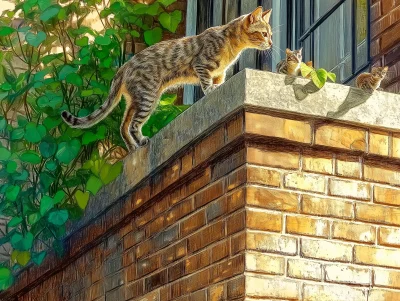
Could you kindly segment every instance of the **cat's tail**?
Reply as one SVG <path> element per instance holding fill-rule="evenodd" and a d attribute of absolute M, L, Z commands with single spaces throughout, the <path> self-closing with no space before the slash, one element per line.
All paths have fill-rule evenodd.
<path fill-rule="evenodd" d="M 63 119 L 70 127 L 75 128 L 89 128 L 96 124 L 102 120 L 111 113 L 113 109 L 117 106 L 121 99 L 121 89 L 123 81 L 123 74 L 122 70 L 119 70 L 113 80 L 111 86 L 109 95 L 106 101 L 95 111 L 89 115 L 85 117 L 77 117 L 66 111 L 62 111 L 61 115 Z"/>

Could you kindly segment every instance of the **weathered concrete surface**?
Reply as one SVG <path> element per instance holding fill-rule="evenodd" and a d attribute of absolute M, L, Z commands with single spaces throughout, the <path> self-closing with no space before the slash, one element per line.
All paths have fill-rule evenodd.
<path fill-rule="evenodd" d="M 124 170 L 122 175 L 115 181 L 103 189 L 90 201 L 83 219 L 78 223 L 71 225 L 70 233 L 79 228 L 98 215 L 117 199 L 127 194 L 130 190 L 186 146 L 239 109 L 245 106 L 253 106 L 262 109 L 283 112 L 291 112 L 325 119 L 329 116 L 346 122 L 387 128 L 400 131 L 400 95 L 381 92 L 375 92 L 372 96 L 357 89 L 337 84 L 328 83 L 319 92 L 313 89 L 308 80 L 300 78 L 291 78 L 286 76 L 268 72 L 246 69 L 234 76 L 212 93 L 195 104 L 153 137 L 148 146 L 144 147 L 129 155 L 124 161 Z"/>

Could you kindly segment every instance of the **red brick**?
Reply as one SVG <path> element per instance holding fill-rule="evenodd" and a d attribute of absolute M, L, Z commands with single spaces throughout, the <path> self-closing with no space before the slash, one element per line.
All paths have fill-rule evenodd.
<path fill-rule="evenodd" d="M 197 208 L 201 207 L 210 202 L 216 199 L 221 196 L 224 192 L 224 182 L 221 180 L 207 187 L 203 190 L 197 193 L 194 198 L 195 200 L 195 207 Z"/>
<path fill-rule="evenodd" d="M 209 245 L 210 244 L 220 239 L 225 236 L 225 221 L 219 221 L 209 226 L 193 235 L 188 238 L 188 248 L 189 252 L 194 252 Z"/>
<path fill-rule="evenodd" d="M 238 137 L 240 137 L 244 132 L 244 126 L 243 113 L 240 113 L 233 118 L 229 121 L 228 121 L 226 126 L 227 130 L 227 143 L 231 142 Z"/>
<path fill-rule="evenodd" d="M 210 158 L 212 155 L 223 147 L 225 143 L 225 138 L 224 134 L 225 131 L 223 127 L 220 127 L 208 136 L 195 147 L 194 156 L 195 165 L 197 165 Z"/>
<path fill-rule="evenodd" d="M 189 234 L 195 231 L 205 225 L 206 222 L 205 209 L 203 209 L 195 214 L 190 216 L 183 221 L 181 223 L 180 227 L 181 237 L 184 237 Z"/>
<path fill-rule="evenodd" d="M 227 235 L 230 235 L 238 232 L 244 229 L 245 227 L 246 213 L 244 210 L 236 213 L 235 213 L 227 218 Z"/>

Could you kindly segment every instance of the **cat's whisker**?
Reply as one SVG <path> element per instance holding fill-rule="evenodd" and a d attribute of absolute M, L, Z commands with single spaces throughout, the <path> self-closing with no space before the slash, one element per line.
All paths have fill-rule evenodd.
<path fill-rule="evenodd" d="M 282 27 L 284 24 L 283 23 L 281 24 L 276 26 L 272 28 L 272 30 Z"/>

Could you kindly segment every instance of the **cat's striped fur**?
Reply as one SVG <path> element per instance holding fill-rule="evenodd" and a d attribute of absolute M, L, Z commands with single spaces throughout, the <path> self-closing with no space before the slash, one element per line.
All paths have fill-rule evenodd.
<path fill-rule="evenodd" d="M 157 105 L 162 92 L 173 87 L 184 84 L 200 84 L 205 94 L 209 93 L 225 81 L 225 71 L 237 60 L 243 50 L 250 48 L 262 50 L 270 49 L 272 45 L 272 32 L 269 22 L 271 10 L 263 11 L 262 6 L 258 8 L 250 14 L 242 16 L 223 26 L 211 28 L 199 35 L 175 40 L 164 41 L 145 49 L 136 55 L 119 69 L 112 83 L 108 98 L 98 110 L 86 117 L 78 118 L 65 111 L 62 114 L 64 121 L 72 127 L 81 128 L 88 128 L 99 122 L 109 114 L 119 102 L 122 95 L 126 98 L 127 105 L 121 126 L 121 134 L 129 150 L 132 151 L 138 147 L 145 145 L 148 141 L 147 137 L 142 136 L 141 128 Z"/>
<path fill-rule="evenodd" d="M 286 58 L 278 63 L 276 67 L 278 73 L 279 73 L 296 76 L 300 73 L 300 69 L 302 60 L 302 48 L 298 50 L 291 51 L 290 49 L 286 49 Z"/>
<path fill-rule="evenodd" d="M 387 73 L 388 69 L 387 65 L 386 67 L 373 67 L 371 71 L 371 73 L 363 73 L 358 76 L 356 80 L 356 87 L 360 88 L 366 91 L 371 93 L 378 89 L 380 86 L 382 81 L 385 77 Z"/>

